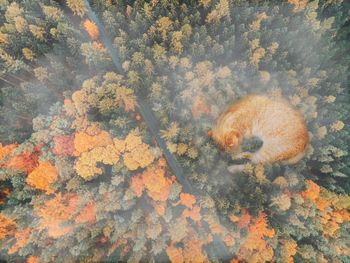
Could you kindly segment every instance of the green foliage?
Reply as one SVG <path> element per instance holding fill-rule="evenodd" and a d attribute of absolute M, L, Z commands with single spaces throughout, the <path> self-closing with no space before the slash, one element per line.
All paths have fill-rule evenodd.
<path fill-rule="evenodd" d="M 18 230 L 32 229 L 25 242 L 14 252 L 13 246 L 20 238 L 14 235 L 0 240 L 3 251 L 0 258 L 10 261 L 21 261 L 33 255 L 40 261 L 114 261 L 166 261 L 180 255 L 189 263 L 191 254 L 215 261 L 224 261 L 217 239 L 224 240 L 224 247 L 231 259 L 252 262 L 276 261 L 281 262 L 348 262 L 350 256 L 348 250 L 350 239 L 349 228 L 350 160 L 348 146 L 350 142 L 349 111 L 349 4 L 345 1 L 293 1 L 286 2 L 232 1 L 92 1 L 94 10 L 101 20 L 120 57 L 125 76 L 115 71 L 110 56 L 100 39 L 92 41 L 82 25 L 87 16 L 74 15 L 54 1 L 45 0 L 25 1 L 0 1 L 0 155 L 8 150 L 3 146 L 15 142 L 22 143 L 0 160 L 0 180 L 10 188 L 0 212 L 16 222 Z M 306 157 L 295 165 L 276 164 L 269 166 L 246 164 L 244 172 L 229 174 L 227 165 L 244 163 L 218 149 L 207 135 L 215 120 L 228 104 L 249 93 L 262 93 L 277 97 L 283 96 L 301 111 L 306 120 L 311 139 Z M 119 160 L 94 161 L 92 157 L 86 169 L 98 168 L 104 173 L 87 182 L 77 174 L 74 167 L 82 155 L 77 150 L 77 134 L 84 134 L 88 148 L 102 155 L 102 147 L 128 148 L 129 160 L 142 149 L 139 140 L 146 144 L 155 161 L 147 167 L 131 171 L 120 154 L 124 149 L 116 149 Z M 151 107 L 161 127 L 159 132 L 183 168 L 186 176 L 198 194 L 193 200 L 185 196 L 181 186 L 172 176 L 172 171 L 162 164 L 162 153 L 138 112 L 136 96 L 142 96 Z M 27 156 L 52 163 L 57 171 L 57 180 L 49 186 L 54 193 L 45 193 L 27 183 L 30 161 Z M 242 150 L 253 151 L 261 147 L 261 140 L 256 139 L 243 143 Z M 101 131 L 105 132 L 104 142 L 93 140 Z M 66 1 L 78 8 L 82 1 Z M 38 185 L 45 184 L 45 178 L 40 179 Z M 137 136 L 127 138 L 136 131 Z"/>

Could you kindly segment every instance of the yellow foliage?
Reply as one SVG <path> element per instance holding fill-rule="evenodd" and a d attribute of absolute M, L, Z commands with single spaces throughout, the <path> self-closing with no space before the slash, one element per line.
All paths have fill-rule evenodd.
<path fill-rule="evenodd" d="M 0 44 L 8 44 L 8 34 L 1 32 L 0 33 Z"/>
<path fill-rule="evenodd" d="M 136 106 L 136 98 L 132 89 L 124 87 L 118 87 L 116 91 L 116 99 L 118 106 L 123 106 L 125 111 L 127 111 L 125 112 L 134 111 Z"/>
<path fill-rule="evenodd" d="M 261 24 L 262 21 L 267 19 L 268 18 L 265 12 L 261 13 L 257 15 L 257 19 L 252 22 L 249 26 L 250 30 L 254 31 L 255 32 L 259 30 L 260 30 Z"/>
<path fill-rule="evenodd" d="M 58 20 L 62 15 L 62 11 L 59 9 L 53 6 L 46 5 L 42 5 L 42 9 L 44 14 L 45 14 L 45 16 L 51 19 L 53 19 Z"/>
<path fill-rule="evenodd" d="M 130 170 L 135 170 L 141 167 L 141 168 L 145 168 L 146 167 L 153 162 L 155 157 L 149 148 L 150 147 L 146 144 L 142 143 L 129 152 L 125 152 L 123 156 L 125 166 Z"/>
<path fill-rule="evenodd" d="M 23 55 L 27 60 L 32 61 L 34 60 L 34 53 L 28 48 L 23 48 L 22 51 Z"/>
<path fill-rule="evenodd" d="M 88 108 L 86 104 L 85 105 L 85 101 L 87 101 L 87 96 L 86 92 L 82 89 L 81 90 L 75 91 L 72 95 L 72 100 L 74 103 L 74 105 L 78 113 L 81 115 L 85 114 Z"/>
<path fill-rule="evenodd" d="M 135 170 L 141 167 L 141 168 L 145 168 L 146 167 L 153 162 L 155 158 L 148 145 L 142 142 L 141 137 L 136 133 L 138 132 L 134 131 L 130 133 L 129 134 L 125 140 L 125 152 L 123 156 L 125 166 L 130 170 Z"/>
<path fill-rule="evenodd" d="M 265 49 L 263 48 L 257 48 L 253 53 L 252 57 L 251 58 L 251 63 L 256 66 L 258 66 L 258 65 L 260 61 L 265 55 Z"/>
<path fill-rule="evenodd" d="M 48 72 L 46 68 L 42 67 L 38 67 L 34 69 L 34 74 L 36 78 L 40 81 L 45 81 L 43 80 L 48 79 Z"/>
<path fill-rule="evenodd" d="M 290 240 L 283 240 L 281 241 L 282 245 L 282 249 L 281 253 L 284 259 L 283 262 L 289 263 L 293 263 L 294 262 L 293 257 L 296 254 L 297 250 L 297 243 L 292 239 L 288 239 Z"/>
<path fill-rule="evenodd" d="M 177 31 L 172 34 L 172 40 L 171 44 L 174 50 L 177 54 L 181 54 L 183 50 L 183 46 L 181 42 L 181 40 L 183 37 L 183 35 L 181 31 Z"/>
<path fill-rule="evenodd" d="M 229 16 L 229 1 L 227 0 L 220 0 L 215 9 L 213 10 L 207 15 L 206 22 L 209 23 L 213 22 L 217 23 L 219 22 L 221 18 L 228 16 Z"/>
<path fill-rule="evenodd" d="M 137 131 L 133 131 L 129 133 L 125 139 L 126 151 L 130 151 L 134 149 L 138 146 L 142 144 L 142 142 L 141 138 L 138 134 Z"/>
<path fill-rule="evenodd" d="M 11 22 L 12 19 L 22 14 L 23 13 L 23 9 L 21 8 L 17 2 L 12 2 L 12 3 L 8 5 L 5 13 L 5 17 L 8 22 Z"/>
<path fill-rule="evenodd" d="M 74 155 L 79 157 L 82 153 L 87 152 L 92 149 L 96 147 L 101 147 L 113 144 L 113 141 L 110 134 L 107 132 L 102 130 L 98 130 L 96 134 L 87 133 L 90 131 L 83 132 L 79 132 L 75 134 L 74 143 L 75 150 Z"/>
<path fill-rule="evenodd" d="M 170 28 L 173 23 L 170 18 L 166 17 L 161 17 L 157 22 L 158 30 L 159 30 L 161 34 L 163 39 L 165 40 L 167 36 L 167 34 Z"/>
<path fill-rule="evenodd" d="M 103 174 L 103 169 L 96 166 L 99 161 L 105 164 L 111 165 L 115 164 L 119 161 L 119 157 L 120 153 L 114 146 L 114 144 L 111 144 L 104 147 L 97 147 L 88 152 L 83 152 L 76 162 L 74 167 L 79 176 L 80 176 L 86 180 L 91 180 L 94 176 Z"/>
<path fill-rule="evenodd" d="M 33 35 L 33 36 L 42 41 L 44 40 L 44 34 L 45 32 L 43 28 L 35 25 L 29 25 L 29 29 Z"/>
<path fill-rule="evenodd" d="M 30 173 L 26 179 L 26 182 L 31 186 L 37 189 L 41 190 L 46 191 L 47 194 L 50 194 L 54 192 L 53 190 L 49 188 L 49 185 L 54 182 L 57 178 L 57 172 L 55 167 L 49 162 L 45 161 L 46 162 L 39 162 L 39 165 Z"/>
<path fill-rule="evenodd" d="M 294 12 L 297 12 L 303 10 L 307 6 L 308 2 L 308 0 L 288 0 L 289 3 L 293 5 L 294 5 Z"/>
<path fill-rule="evenodd" d="M 67 5 L 73 12 L 73 13 L 82 17 L 85 15 L 86 11 L 87 11 L 83 0 L 67 0 Z"/>

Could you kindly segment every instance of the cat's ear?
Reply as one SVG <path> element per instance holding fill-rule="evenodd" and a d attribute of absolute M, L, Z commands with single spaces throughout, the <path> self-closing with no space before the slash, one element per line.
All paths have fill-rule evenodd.
<path fill-rule="evenodd" d="M 238 145 L 239 139 L 239 133 L 237 131 L 233 130 L 234 131 L 231 131 L 226 134 L 225 135 L 225 145 L 228 147 L 233 147 L 237 145 Z"/>

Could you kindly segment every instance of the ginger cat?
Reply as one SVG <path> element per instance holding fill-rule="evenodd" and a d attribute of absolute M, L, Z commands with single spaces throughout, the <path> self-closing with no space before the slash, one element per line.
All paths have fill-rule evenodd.
<path fill-rule="evenodd" d="M 219 117 L 215 126 L 208 134 L 218 145 L 223 150 L 229 152 L 233 152 L 238 149 L 243 139 L 254 137 L 258 137 L 263 143 L 262 147 L 257 151 L 253 153 L 245 152 L 239 154 L 237 158 L 244 158 L 251 159 L 252 163 L 271 164 L 278 161 L 283 161 L 288 164 L 294 164 L 303 158 L 309 139 L 307 127 L 302 115 L 285 100 L 281 98 L 272 98 L 262 95 L 250 95 L 241 99 L 232 105 Z M 229 167 L 229 171 L 233 172 L 244 170 L 244 165 L 234 165 Z"/>

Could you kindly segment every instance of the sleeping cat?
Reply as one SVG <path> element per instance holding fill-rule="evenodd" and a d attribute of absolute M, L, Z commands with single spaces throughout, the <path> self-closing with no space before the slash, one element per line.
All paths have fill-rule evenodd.
<path fill-rule="evenodd" d="M 253 137 L 257 137 L 264 143 L 258 151 L 253 153 L 247 152 L 241 153 L 236 157 L 242 159 L 244 158 L 251 159 L 252 163 L 271 164 L 275 162 L 282 161 L 288 164 L 294 164 L 303 158 L 309 139 L 307 127 L 302 115 L 285 100 L 281 98 L 272 98 L 262 95 L 250 95 L 241 99 L 232 105 L 219 117 L 215 126 L 208 134 L 218 145 L 223 150 L 227 152 L 233 152 L 238 150 L 243 139 L 247 139 Z M 244 165 L 234 165 L 229 167 L 229 171 L 234 172 L 244 170 Z"/>

